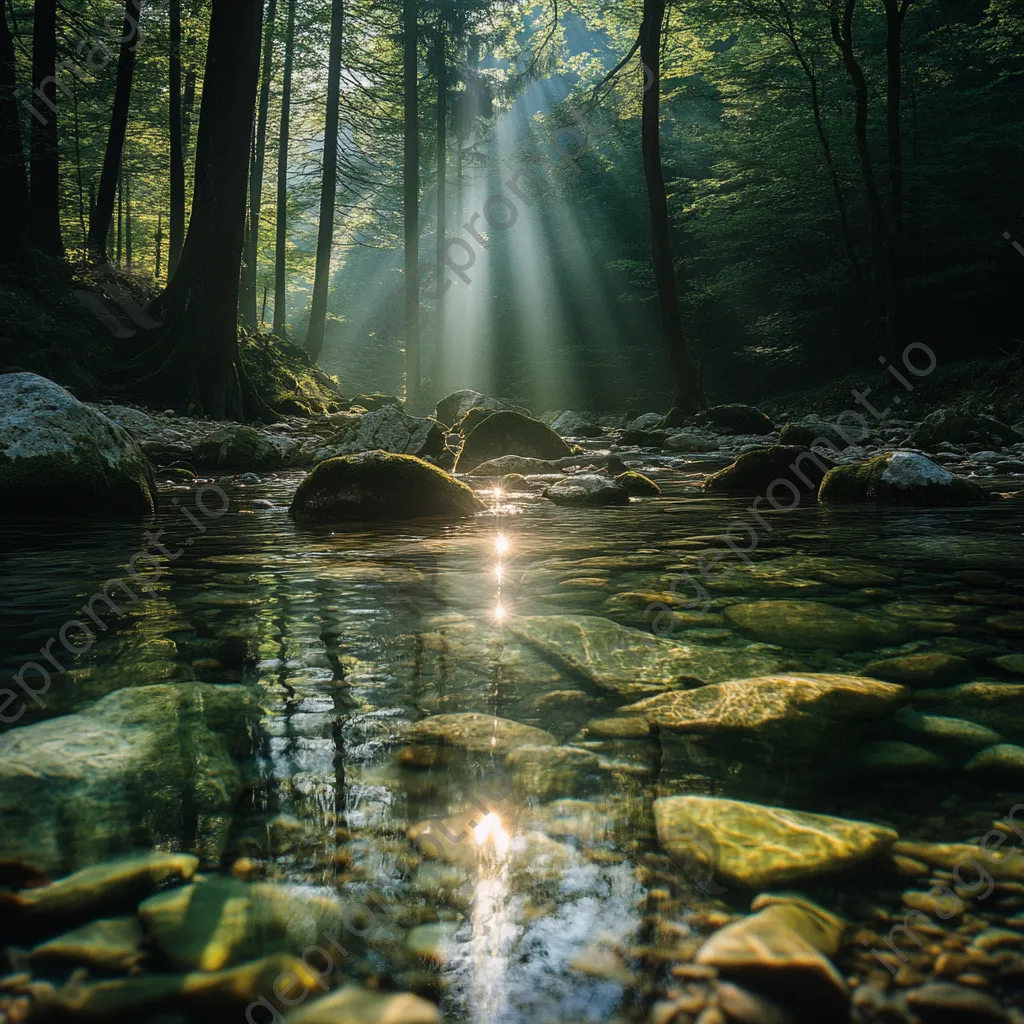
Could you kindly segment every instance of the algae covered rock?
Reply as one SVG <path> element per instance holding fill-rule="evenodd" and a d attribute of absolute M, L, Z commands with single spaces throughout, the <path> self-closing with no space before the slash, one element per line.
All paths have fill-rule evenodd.
<path fill-rule="evenodd" d="M 431 516 L 466 516 L 484 508 L 470 488 L 439 468 L 413 456 L 374 451 L 332 458 L 318 464 L 297 489 L 291 505 L 291 514 L 300 519 L 322 521 L 361 521 L 398 520 Z"/>
<path fill-rule="evenodd" d="M 625 471 L 615 477 L 615 482 L 626 489 L 632 496 L 657 496 L 661 494 L 661 488 L 646 476 L 638 472 L 632 471 Z"/>
<path fill-rule="evenodd" d="M 784 425 L 780 435 L 780 443 L 784 445 L 797 445 L 805 448 L 818 447 L 826 447 L 840 451 L 850 446 L 863 444 L 871 435 L 867 428 L 858 424 L 844 422 L 841 416 L 834 421 L 815 415 L 810 415 Z"/>
<path fill-rule="evenodd" d="M 183 682 L 126 688 L 111 693 L 83 711 L 14 729 L 5 734 L 6 746 L 0 754 L 0 814 L 6 825 L 0 833 L 0 858 L 26 858 L 48 871 L 85 866 L 141 845 L 178 845 L 192 818 L 200 834 L 184 838 L 198 842 L 210 856 L 219 856 L 243 782 L 237 762 L 250 753 L 250 729 L 259 710 L 249 689 L 238 686 Z"/>
<path fill-rule="evenodd" d="M 743 495 L 763 495 L 783 509 L 793 508 L 804 492 L 815 492 L 824 477 L 836 464 L 818 452 L 795 446 L 777 445 L 769 448 L 745 453 L 729 466 L 711 475 L 705 480 L 704 488 L 710 492 Z"/>
<path fill-rule="evenodd" d="M 941 651 L 928 651 L 873 661 L 864 668 L 863 674 L 870 677 L 922 688 L 955 684 L 964 681 L 973 671 L 972 664 L 968 659 Z"/>
<path fill-rule="evenodd" d="M 287 1024 L 440 1024 L 441 1018 L 437 1007 L 426 999 L 408 992 L 401 993 L 372 991 L 353 985 L 346 985 L 340 989 L 310 1002 L 286 1015 Z"/>
<path fill-rule="evenodd" d="M 514 411 L 498 411 L 484 419 L 467 435 L 454 470 L 460 473 L 470 473 L 481 463 L 506 455 L 516 455 L 541 459 L 555 459 L 570 455 L 571 450 L 564 440 L 549 427 L 538 420 Z"/>
<path fill-rule="evenodd" d="M 580 507 L 620 506 L 629 504 L 630 492 L 616 480 L 604 475 L 592 473 L 584 473 L 562 478 L 544 489 L 543 495 L 556 504 Z"/>
<path fill-rule="evenodd" d="M 86 967 L 101 973 L 125 973 L 136 967 L 144 958 L 142 927 L 137 916 L 100 919 L 40 944 L 31 950 L 29 957 L 34 964 L 62 964 Z"/>
<path fill-rule="evenodd" d="M 766 435 L 772 432 L 774 428 L 771 419 L 760 410 L 748 405 L 734 403 L 710 407 L 707 411 L 707 419 L 720 429 L 738 434 Z"/>
<path fill-rule="evenodd" d="M 974 412 L 966 409 L 941 408 L 928 415 L 910 434 L 906 442 L 911 447 L 931 449 L 944 442 L 955 445 L 980 444 L 988 448 L 999 447 L 1019 442 L 1023 439 L 1016 429 L 987 414 Z"/>
<path fill-rule="evenodd" d="M 415 724 L 410 732 L 413 739 L 440 743 L 473 753 L 506 753 L 523 745 L 541 746 L 558 744 L 553 735 L 542 729 L 486 714 L 467 712 L 431 716 Z"/>
<path fill-rule="evenodd" d="M 213 433 L 200 443 L 189 456 L 189 461 L 199 469 L 224 471 L 249 470 L 259 472 L 276 470 L 285 464 L 285 457 L 282 450 L 268 436 L 252 427 L 242 424 L 232 424 Z"/>
<path fill-rule="evenodd" d="M 707 844 L 695 851 L 692 837 L 699 829 L 714 835 L 714 872 L 725 884 L 752 887 L 778 886 L 843 870 L 889 850 L 899 837 L 894 830 L 876 824 L 734 800 L 700 796 L 663 797 L 654 801 L 653 809 L 659 842 L 671 855 L 688 859 L 707 855 Z"/>
<path fill-rule="evenodd" d="M 152 513 L 156 504 L 156 489 L 149 460 L 125 429 L 104 415 L 83 404 L 56 383 L 32 373 L 0 374 L 0 518 L 24 518 L 54 515 L 129 518 Z"/>
<path fill-rule="evenodd" d="M 948 506 L 985 504 L 988 496 L 980 487 L 965 479 L 954 475 L 919 453 L 906 451 L 896 451 L 877 456 L 866 463 L 838 466 L 830 470 L 821 483 L 818 494 L 819 501 L 826 504 L 874 503 L 884 505 L 909 506 Z"/>

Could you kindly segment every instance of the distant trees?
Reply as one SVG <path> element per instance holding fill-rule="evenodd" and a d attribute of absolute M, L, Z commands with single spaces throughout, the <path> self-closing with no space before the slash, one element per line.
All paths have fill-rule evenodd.
<path fill-rule="evenodd" d="M 32 43 L 32 86 L 36 101 L 32 106 L 30 146 L 30 223 L 32 240 L 35 247 L 51 257 L 60 258 L 64 251 L 60 222 L 60 184 L 57 97 L 59 85 L 56 73 L 57 0 L 36 0 L 34 7 Z"/>
<path fill-rule="evenodd" d="M 29 269 L 32 259 L 28 215 L 28 189 L 16 92 L 15 52 L 13 40 L 5 9 L 0 12 L 0 267 L 6 268 L 8 272 Z"/>

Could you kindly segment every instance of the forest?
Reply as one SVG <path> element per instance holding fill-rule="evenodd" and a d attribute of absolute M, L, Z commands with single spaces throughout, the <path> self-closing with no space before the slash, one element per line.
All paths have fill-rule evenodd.
<path fill-rule="evenodd" d="M 1024 259 L 1024 0 L 3 0 L 0 12 L 0 1024 L 1024 1024 L 1024 347 L 1019 310 Z"/>

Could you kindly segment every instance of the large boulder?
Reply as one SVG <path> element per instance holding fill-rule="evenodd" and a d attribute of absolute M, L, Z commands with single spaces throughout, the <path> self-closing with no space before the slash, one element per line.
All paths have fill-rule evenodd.
<path fill-rule="evenodd" d="M 510 474 L 531 475 L 540 475 L 557 473 L 559 464 L 557 460 L 552 461 L 525 457 L 517 455 L 506 455 L 480 464 L 473 469 L 473 475 L 478 476 L 500 477 Z"/>
<path fill-rule="evenodd" d="M 214 859 L 222 853 L 231 813 L 244 785 L 237 762 L 250 753 L 250 729 L 259 710 L 248 688 L 189 682 L 135 687 L 114 691 L 84 711 L 9 730 L 0 758 L 0 858 L 25 858 L 47 871 L 78 868 L 140 846 L 174 848 L 189 828 L 189 819 L 195 816 L 199 849 Z"/>
<path fill-rule="evenodd" d="M 241 424 L 231 424 L 206 437 L 188 456 L 188 461 L 198 469 L 225 471 L 272 471 L 281 467 L 285 461 L 283 449 L 269 437 L 253 427 Z"/>
<path fill-rule="evenodd" d="M 903 451 L 881 454 L 865 463 L 836 466 L 822 480 L 818 494 L 819 501 L 828 504 L 850 504 L 867 503 L 902 506 L 955 506 L 985 504 L 988 495 L 981 487 L 946 470 L 919 453 Z"/>
<path fill-rule="evenodd" d="M 990 415 L 952 408 L 941 408 L 927 416 L 911 433 L 906 441 L 907 445 L 915 448 L 932 449 L 944 442 L 955 445 L 980 444 L 989 449 L 1016 443 L 1024 439 L 1015 428 L 1005 424 Z"/>
<path fill-rule="evenodd" d="M 735 434 L 764 435 L 771 433 L 774 427 L 770 418 L 760 410 L 748 405 L 735 403 L 715 406 L 708 409 L 706 414 L 709 421 L 721 430 Z"/>
<path fill-rule="evenodd" d="M 338 456 L 370 451 L 381 451 L 427 458 L 437 458 L 445 446 L 445 435 L 439 423 L 431 418 L 412 417 L 398 406 L 386 405 L 368 413 L 352 423 L 329 445 L 315 453 L 318 461 Z"/>
<path fill-rule="evenodd" d="M 794 445 L 806 448 L 821 447 L 837 450 L 864 443 L 870 436 L 869 430 L 864 426 L 843 421 L 841 416 L 831 420 L 812 414 L 784 425 L 780 435 L 780 443 L 786 445 Z"/>
<path fill-rule="evenodd" d="M 153 513 L 156 503 L 156 490 L 149 461 L 127 431 L 103 414 L 84 405 L 56 383 L 32 373 L 0 374 L 0 518 L 23 518 L 45 516 L 101 516 L 127 518 Z"/>
<path fill-rule="evenodd" d="M 545 422 L 561 437 L 597 437 L 604 434 L 604 429 L 585 416 L 570 410 L 566 410 L 558 413 Z"/>
<path fill-rule="evenodd" d="M 799 493 L 816 492 L 822 480 L 835 463 L 819 453 L 795 446 L 778 445 L 768 448 L 744 453 L 731 465 L 709 476 L 704 483 L 705 490 L 715 493 L 731 494 L 747 496 L 764 495 L 784 509 L 792 508 Z"/>
<path fill-rule="evenodd" d="M 527 410 L 506 400 L 486 395 L 472 389 L 462 389 L 451 394 L 440 400 L 437 404 L 435 412 L 436 420 L 449 427 L 453 426 L 473 408 L 482 407 L 494 411 L 512 410 L 529 415 Z"/>
<path fill-rule="evenodd" d="M 332 458 L 318 464 L 297 489 L 291 505 L 291 512 L 296 518 L 321 521 L 365 521 L 400 520 L 419 517 L 471 515 L 484 507 L 470 488 L 439 468 L 412 456 L 374 451 Z"/>
<path fill-rule="evenodd" d="M 513 411 L 501 411 L 486 417 L 467 435 L 455 467 L 455 472 L 469 473 L 482 463 L 506 455 L 517 455 L 541 459 L 555 459 L 570 455 L 571 450 L 564 440 L 548 426 L 533 418 Z"/>
<path fill-rule="evenodd" d="M 581 507 L 616 506 L 629 505 L 630 491 L 615 479 L 605 475 L 590 473 L 584 473 L 565 477 L 548 486 L 542 494 L 556 504 Z"/>

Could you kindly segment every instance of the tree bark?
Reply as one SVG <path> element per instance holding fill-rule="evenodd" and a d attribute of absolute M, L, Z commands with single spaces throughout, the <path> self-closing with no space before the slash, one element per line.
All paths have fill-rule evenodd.
<path fill-rule="evenodd" d="M 405 400 L 407 409 L 411 411 L 419 406 L 420 374 L 418 264 L 419 228 L 418 51 L 417 0 L 404 0 L 403 25 L 404 117 L 404 256 L 405 300 L 404 318 L 406 338 L 405 364 L 406 390 Z"/>
<path fill-rule="evenodd" d="M 437 195 L 436 281 L 444 281 L 445 258 L 447 168 L 447 131 L 448 77 L 445 26 L 444 16 L 439 16 L 438 28 L 437 55 L 436 163 Z M 445 291 L 438 286 L 436 311 L 437 323 L 437 350 L 435 360 L 437 380 L 433 383 L 438 396 L 446 395 L 445 308 Z"/>
<path fill-rule="evenodd" d="M 124 17 L 115 86 L 115 92 L 107 143 L 94 212 L 89 231 L 89 246 L 97 260 L 101 262 L 106 259 L 106 240 L 112 219 L 127 127 L 137 47 L 141 0 L 125 0 Z"/>
<path fill-rule="evenodd" d="M 169 8 L 170 30 L 169 74 L 170 210 L 168 268 L 168 276 L 173 276 L 178 264 L 185 231 L 185 175 L 182 127 L 181 0 L 170 0 Z"/>
<path fill-rule="evenodd" d="M 267 128 L 273 64 L 273 49 L 277 0 L 269 0 L 264 30 L 262 75 L 258 105 L 257 122 L 250 169 L 248 227 L 246 239 L 240 286 L 239 314 L 244 325 L 255 328 L 258 324 L 257 313 L 257 274 L 259 247 L 259 232 L 265 161 Z"/>
<path fill-rule="evenodd" d="M 8 269 L 31 270 L 33 261 L 28 218 L 29 196 L 16 93 L 16 72 L 14 43 L 6 18 L 6 8 L 0 11 L 0 264 Z"/>
<path fill-rule="evenodd" d="M 77 80 L 72 86 L 75 152 L 76 180 L 79 222 L 82 238 L 83 247 L 87 246 L 87 228 L 85 210 L 84 188 L 82 173 L 81 138 L 78 97 L 78 85 Z"/>
<path fill-rule="evenodd" d="M 282 92 L 282 106 L 278 158 L 275 263 L 275 293 L 273 334 L 283 340 L 287 340 L 286 250 L 287 240 L 288 158 L 292 80 L 294 61 L 294 28 L 297 0 L 288 0 L 288 13 L 285 42 L 284 78 Z M 252 236 L 258 235 L 254 228 Z"/>
<path fill-rule="evenodd" d="M 191 217 L 177 273 L 162 294 L 150 305 L 150 312 L 164 323 L 153 333 L 154 344 L 123 369 L 138 391 L 159 403 L 201 416 L 236 417 L 273 416 L 252 388 L 241 366 L 238 347 L 236 311 L 246 203 L 250 141 L 259 69 L 261 0 L 213 0 L 196 154 L 195 183 Z"/>
<path fill-rule="evenodd" d="M 116 200 L 116 220 L 115 243 L 115 264 L 119 269 L 122 264 L 122 250 L 124 203 L 124 184 L 123 165 L 118 169 Z"/>
<path fill-rule="evenodd" d="M 64 252 L 60 224 L 60 188 L 57 103 L 58 88 L 68 96 L 67 89 L 56 80 L 56 40 L 57 0 L 36 0 L 34 11 L 32 51 L 32 87 L 35 94 L 29 109 L 31 114 L 29 215 L 32 240 L 36 248 L 54 258 L 61 258 Z"/>
<path fill-rule="evenodd" d="M 331 257 L 334 229 L 334 216 L 337 186 L 338 137 L 342 39 L 344 23 L 344 0 L 332 0 L 331 15 L 331 29 L 328 60 L 327 102 L 324 138 L 323 163 L 315 273 L 308 330 L 305 347 L 308 354 L 314 362 L 320 359 L 325 339 L 327 302 L 330 282 Z"/>
<path fill-rule="evenodd" d="M 652 244 L 652 257 L 657 290 L 661 330 L 675 378 L 675 394 L 672 404 L 686 413 L 693 413 L 706 404 L 696 367 L 687 347 L 679 304 L 671 242 L 666 192 L 661 156 L 660 131 L 660 69 L 662 28 L 665 14 L 666 0 L 644 0 L 644 13 L 641 31 L 641 54 L 645 69 L 645 91 L 643 96 L 641 135 L 643 161 L 648 193 Z"/>

